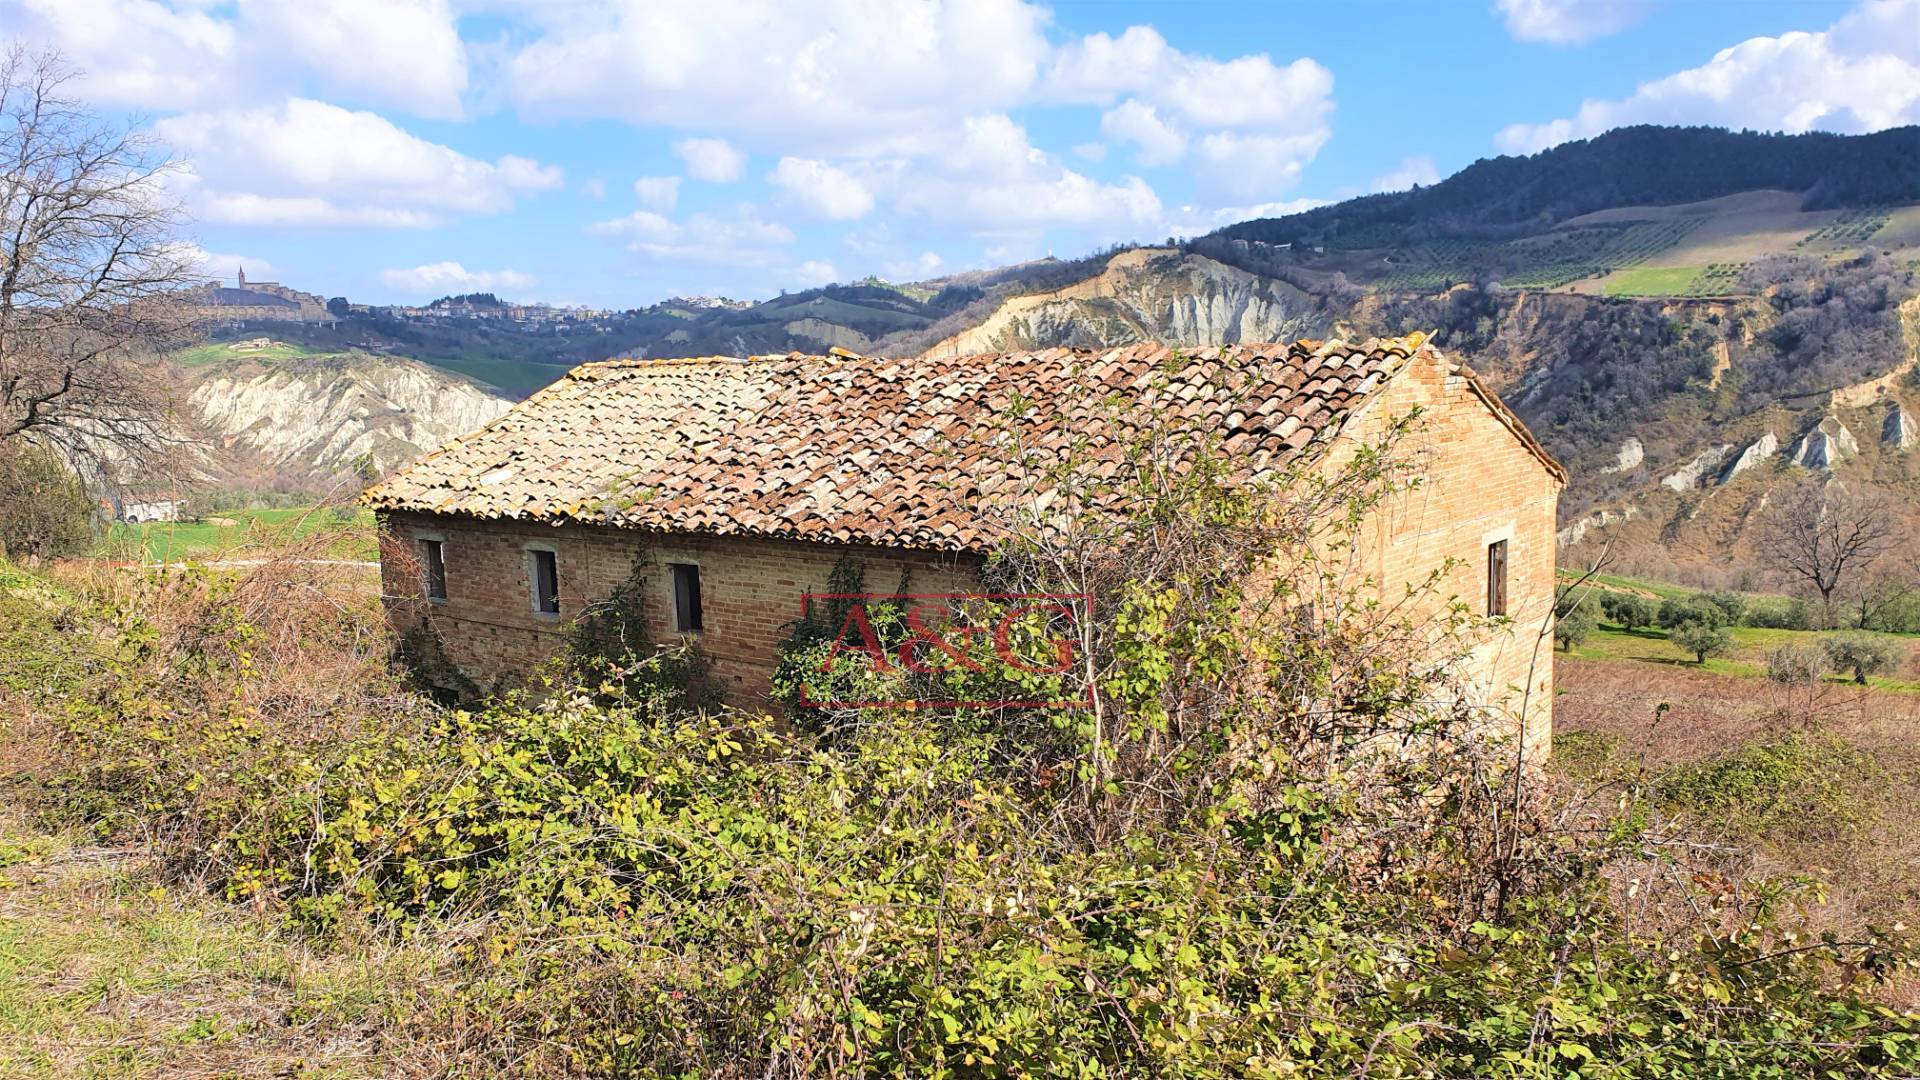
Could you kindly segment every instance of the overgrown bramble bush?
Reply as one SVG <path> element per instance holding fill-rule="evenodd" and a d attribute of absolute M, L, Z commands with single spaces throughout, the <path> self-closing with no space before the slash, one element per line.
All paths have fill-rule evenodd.
<path fill-rule="evenodd" d="M 1920 1067 L 1915 1018 L 1876 1007 L 1860 990 L 1907 961 L 1902 941 L 1874 932 L 1809 948 L 1784 938 L 1774 894 L 1684 893 L 1711 916 L 1652 938 L 1629 932 L 1608 898 L 1607 866 L 1657 866 L 1673 849 L 1644 842 L 1634 812 L 1571 831 L 1486 715 L 1455 703 L 1446 661 L 1485 628 L 1460 610 L 1372 600 L 1343 557 L 1368 506 L 1413 482 L 1384 449 L 1331 477 L 1286 476 L 1254 492 L 1210 466 L 1170 470 L 1156 447 L 1130 448 L 1108 477 L 1132 513 L 1010 518 L 1015 539 L 987 571 L 998 590 L 1091 594 L 1095 616 L 1080 627 L 1084 709 L 839 710 L 815 730 L 754 715 L 682 709 L 650 679 L 598 680 L 451 710 L 405 692 L 386 670 L 376 612 L 291 564 L 234 579 L 199 575 L 81 584 L 58 646 L 90 658 L 7 706 L 49 747 L 53 809 L 158 840 L 179 868 L 321 931 L 348 917 L 447 941 L 460 1035 L 448 1049 L 466 1071 L 647 1076 L 1716 1076 L 1897 1075 Z M 987 655 L 928 673 L 837 672 L 847 678 L 1009 682 Z M 1688 890 L 1693 875 L 1676 866 L 1651 878 Z"/>

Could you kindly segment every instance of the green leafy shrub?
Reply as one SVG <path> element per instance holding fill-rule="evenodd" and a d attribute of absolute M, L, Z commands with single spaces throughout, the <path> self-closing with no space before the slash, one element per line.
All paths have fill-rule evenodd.
<path fill-rule="evenodd" d="M 24 721 L 47 751 L 52 808 L 110 833 L 151 838 L 175 869 L 324 934 L 356 923 L 445 943 L 437 979 L 471 1075 L 1117 1077 L 1569 1076 L 1622 1066 L 1656 1076 L 1898 1075 L 1920 1067 L 1920 1019 L 1875 1005 L 1865 988 L 1911 967 L 1907 941 L 1875 930 L 1809 948 L 1788 943 L 1782 895 L 1711 885 L 1705 901 L 1723 918 L 1669 927 L 1634 926 L 1611 898 L 1612 871 L 1655 850 L 1628 816 L 1565 830 L 1500 733 L 1454 702 L 1448 664 L 1485 624 L 1455 607 L 1423 623 L 1337 592 L 1301 552 L 1333 549 L 1393 480 L 1384 458 L 1361 456 L 1354 475 L 1283 478 L 1305 507 L 1224 489 L 1209 470 L 1153 472 L 1133 518 L 1096 542 L 1051 533 L 1011 546 L 986 572 L 1012 592 L 1050 583 L 1097 595 L 1085 633 L 1088 704 L 1067 708 L 853 709 L 825 733 L 760 715 L 679 710 L 672 686 L 575 667 L 541 689 L 458 710 L 409 694 L 390 669 L 376 599 L 313 579 L 327 568 L 300 561 L 231 577 L 189 570 L 132 583 L 105 576 L 56 643 L 87 661 L 27 695 Z M 913 677 L 1001 686 L 1033 675 L 956 663 Z M 1252 585 L 1278 562 L 1323 604 Z M 634 657 L 633 638 L 606 626 L 593 632 Z"/>
<path fill-rule="evenodd" d="M 1805 630 L 1812 629 L 1815 621 L 1812 607 L 1804 598 L 1793 597 L 1789 598 L 1765 598 L 1752 600 L 1748 603 L 1743 619 L 1743 625 L 1760 628 Z"/>
<path fill-rule="evenodd" d="M 1819 640 L 1831 669 L 1841 672 L 1851 672 L 1857 685 L 1866 685 L 1869 676 L 1896 669 L 1905 657 L 1905 652 L 1894 640 L 1865 631 L 1844 631 L 1822 635 Z"/>
<path fill-rule="evenodd" d="M 92 541 L 95 506 L 78 477 L 51 451 L 16 438 L 0 440 L 0 555 L 40 559 L 72 555 L 85 549 Z"/>
<path fill-rule="evenodd" d="M 1675 806 L 1700 812 L 1737 837 L 1748 838 L 1775 835 L 1815 840 L 1831 837 L 1858 824 L 1864 817 L 1863 801 L 1882 785 L 1880 768 L 1869 754 L 1842 740 L 1823 736 L 1791 735 L 1781 740 L 1750 743 L 1678 769 L 1660 781 L 1658 796 Z"/>
<path fill-rule="evenodd" d="M 1687 623 L 1697 623 L 1712 627 L 1719 627 L 1726 624 L 1725 613 L 1722 608 L 1698 594 L 1669 598 L 1662 601 L 1658 609 L 1655 621 L 1659 627 L 1671 630 Z"/>
<path fill-rule="evenodd" d="M 1674 628 L 1670 633 L 1671 640 L 1681 648 L 1695 655 L 1696 662 L 1703 664 L 1710 657 L 1724 656 L 1732 651 L 1734 642 L 1731 633 L 1725 628 L 1706 621 L 1687 621 Z"/>
<path fill-rule="evenodd" d="M 723 688 L 711 673 L 711 660 L 693 639 L 665 648 L 654 644 L 646 614 L 649 560 L 643 552 L 637 554 L 628 577 L 605 599 L 589 606 L 572 624 L 563 658 L 569 676 L 576 684 L 594 686 L 610 698 L 660 698 L 676 713 L 717 710 L 723 702 Z"/>
<path fill-rule="evenodd" d="M 1656 614 L 1655 605 L 1647 598 L 1634 593 L 1610 592 L 1601 595 L 1601 610 L 1609 620 L 1629 631 L 1653 624 Z"/>
<path fill-rule="evenodd" d="M 1707 603 L 1718 609 L 1720 613 L 1720 625 L 1729 626 L 1743 625 L 1748 607 L 1747 599 L 1739 593 L 1725 590 L 1705 594 L 1702 598 Z"/>

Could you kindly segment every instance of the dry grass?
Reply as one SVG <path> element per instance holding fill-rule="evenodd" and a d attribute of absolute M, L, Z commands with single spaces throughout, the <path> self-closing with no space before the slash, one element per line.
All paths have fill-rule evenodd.
<path fill-rule="evenodd" d="M 393 1041 L 410 987 L 420 985 L 427 966 L 416 952 L 372 943 L 321 949 L 281 932 L 265 919 L 207 896 L 179 893 L 161 885 L 158 866 L 139 848 L 103 846 L 34 826 L 16 809 L 0 807 L 0 1077 L 361 1077 L 423 1075 L 433 1070 L 414 1048 Z"/>
<path fill-rule="evenodd" d="M 1766 681 L 1671 667 L 1561 658 L 1557 668 L 1555 769 L 1589 784 L 1603 785 L 1644 769 L 1655 786 L 1699 775 L 1702 767 L 1792 739 L 1805 739 L 1834 771 L 1803 788 L 1787 783 L 1762 825 L 1723 808 L 1695 805 L 1680 797 L 1665 806 L 1686 830 L 1708 843 L 1727 845 L 1729 872 L 1751 876 L 1806 875 L 1824 884 L 1803 916 L 1811 930 L 1920 922 L 1920 801 L 1920 747 L 1912 736 L 1920 720 L 1920 697 L 1833 685 L 1793 692 Z M 1894 999 L 1908 1007 L 1920 1003 L 1920 987 L 1909 982 L 1889 988 Z"/>

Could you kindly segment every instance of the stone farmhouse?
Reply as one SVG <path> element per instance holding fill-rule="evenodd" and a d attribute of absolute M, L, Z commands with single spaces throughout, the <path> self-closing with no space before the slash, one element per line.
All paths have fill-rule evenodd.
<path fill-rule="evenodd" d="M 1009 404 L 1023 402 L 1019 433 L 1029 449 L 1064 452 L 1078 438 L 1111 448 L 1098 427 L 1145 429 L 1174 414 L 1212 428 L 1236 466 L 1253 475 L 1288 464 L 1332 464 L 1410 414 L 1419 417 L 1401 444 L 1422 480 L 1373 511 L 1349 557 L 1386 597 L 1405 597 L 1405 585 L 1447 567 L 1433 605 L 1453 599 L 1511 621 L 1478 643 L 1462 675 L 1490 705 L 1501 701 L 1532 753 L 1545 753 L 1550 732 L 1556 505 L 1566 474 L 1481 380 L 1416 337 L 1364 343 L 1241 344 L 1175 354 L 1158 344 L 897 360 L 838 355 L 604 361 L 583 365 L 478 431 L 453 442 L 367 492 L 389 535 L 383 587 L 401 629 L 431 619 L 451 661 L 481 686 L 528 669 L 557 647 L 571 619 L 629 578 L 637 559 L 649 561 L 647 615 L 657 642 L 695 633 L 735 704 L 764 703 L 778 644 L 800 612 L 801 594 L 824 591 L 830 569 L 847 554 L 862 562 L 869 587 L 887 588 L 907 569 L 915 592 L 963 592 L 999 536 L 978 509 L 986 444 L 1007 430 Z M 1096 422 L 1088 405 L 1097 395 L 1109 410 Z M 1525 718 L 1510 707 L 1524 696 Z"/>

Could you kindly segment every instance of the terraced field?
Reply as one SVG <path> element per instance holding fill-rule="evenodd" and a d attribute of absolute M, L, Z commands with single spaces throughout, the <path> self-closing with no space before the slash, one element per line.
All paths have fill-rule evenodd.
<path fill-rule="evenodd" d="M 1809 234 L 1797 244 L 1797 248 L 1848 247 L 1863 244 L 1887 225 L 1891 217 L 1891 208 L 1877 207 L 1842 211 L 1832 222 Z"/>
<path fill-rule="evenodd" d="M 1390 257 L 1397 269 L 1378 283 L 1386 290 L 1428 290 L 1446 287 L 1449 283 L 1470 280 L 1490 267 L 1502 268 L 1499 279 L 1509 288 L 1552 289 L 1635 265 L 1675 246 L 1699 224 L 1695 219 L 1596 225 L 1508 241 L 1448 240 L 1396 253 Z"/>

